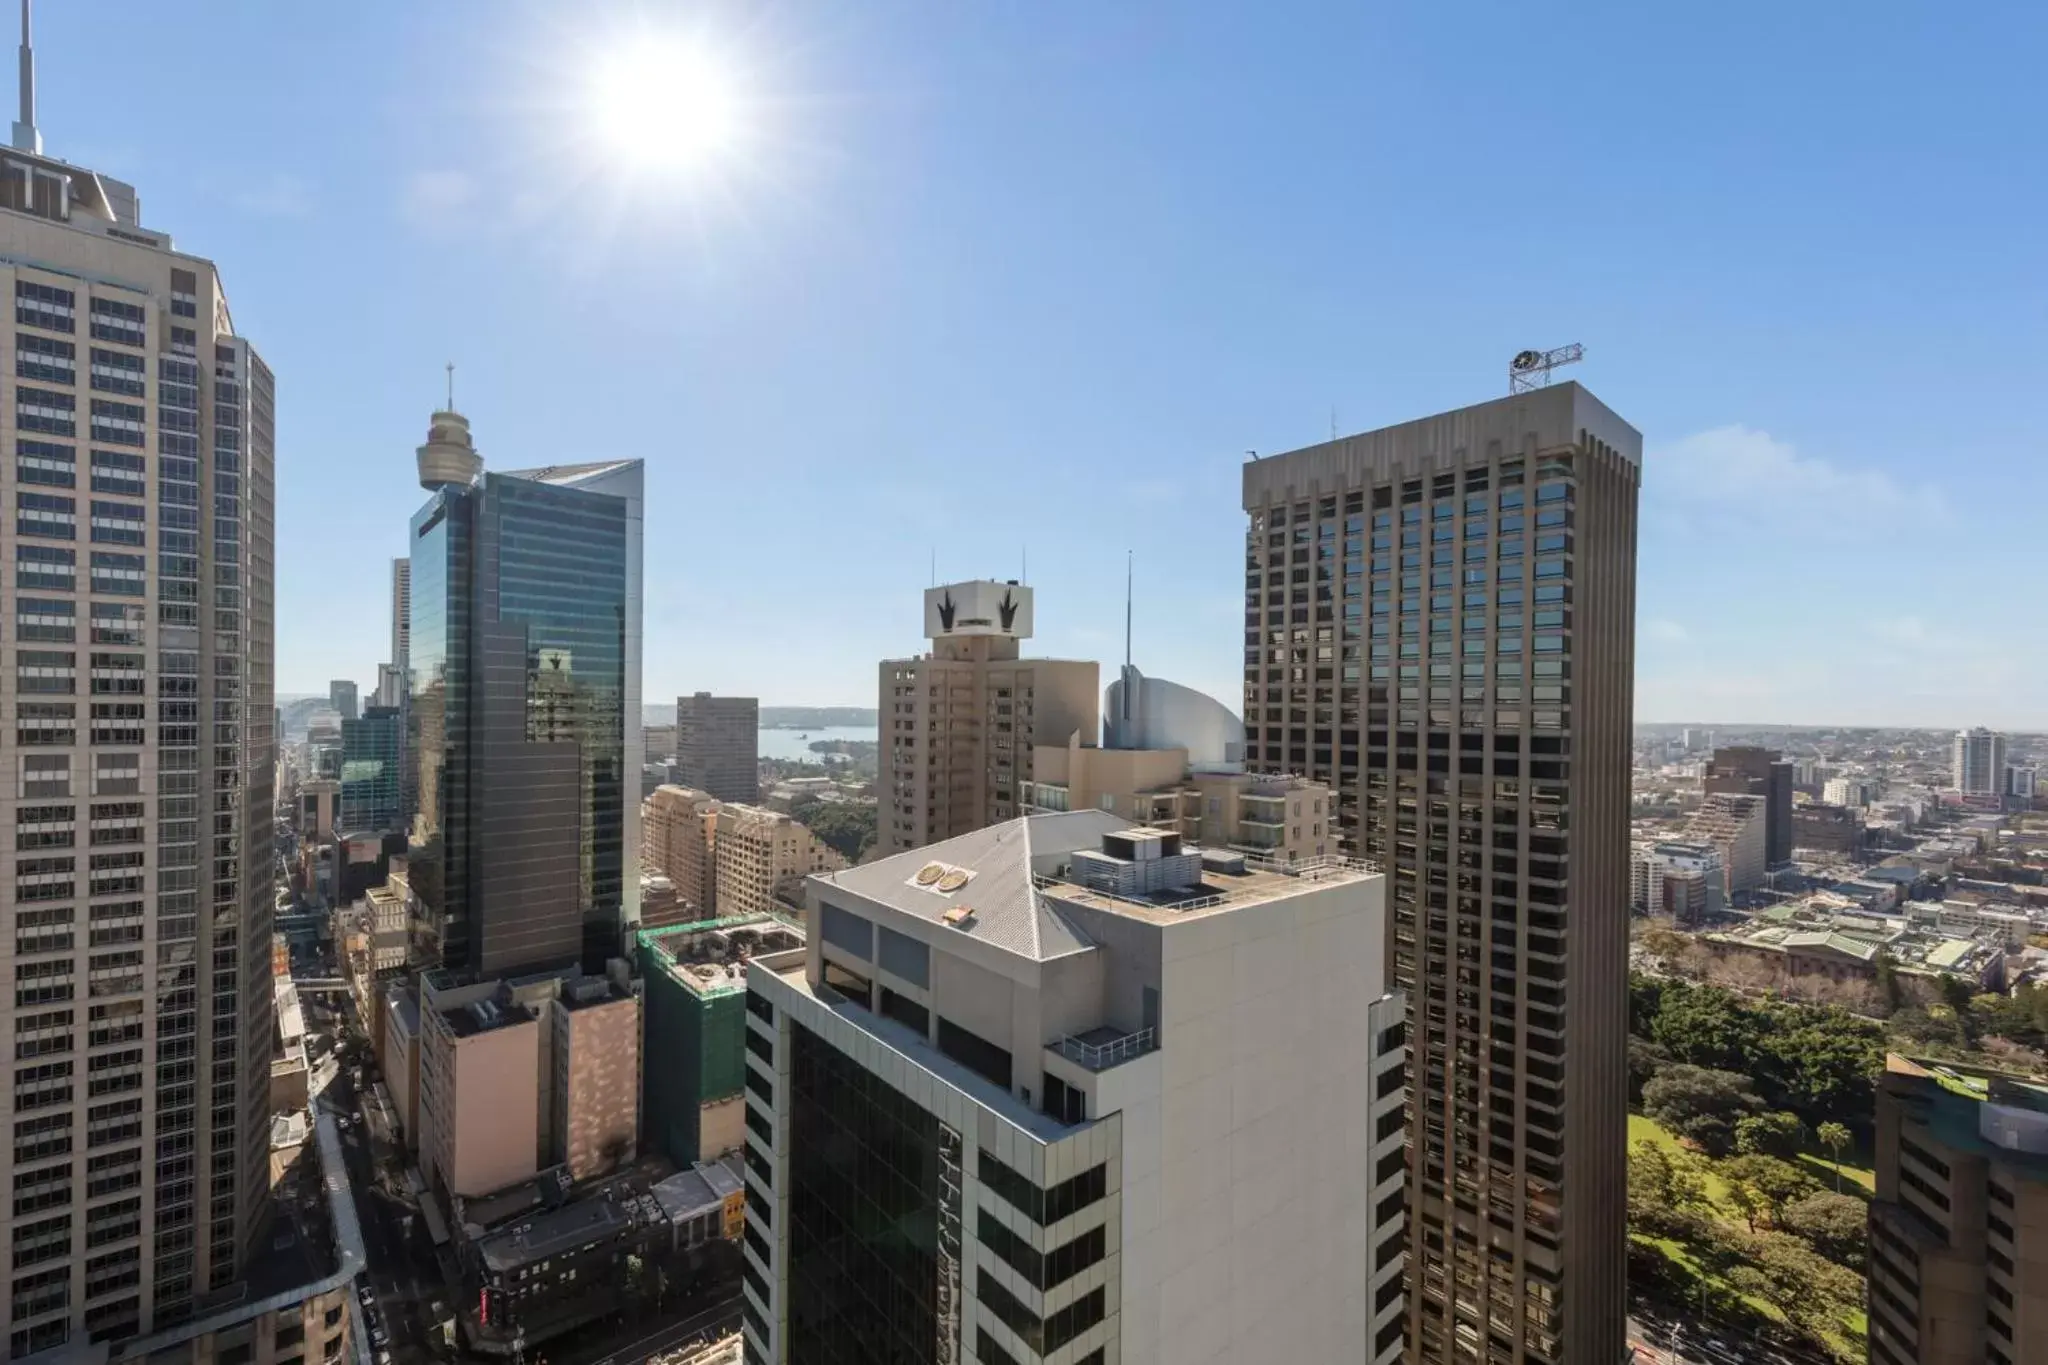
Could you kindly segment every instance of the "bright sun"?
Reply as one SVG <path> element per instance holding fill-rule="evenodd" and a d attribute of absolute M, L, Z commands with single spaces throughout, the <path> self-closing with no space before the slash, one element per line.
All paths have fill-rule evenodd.
<path fill-rule="evenodd" d="M 592 75 L 589 106 L 599 140 L 621 161 L 642 170 L 673 173 L 694 170 L 731 153 L 746 133 L 744 100 L 732 70 L 708 52 L 684 42 L 643 39 L 599 64 Z"/>

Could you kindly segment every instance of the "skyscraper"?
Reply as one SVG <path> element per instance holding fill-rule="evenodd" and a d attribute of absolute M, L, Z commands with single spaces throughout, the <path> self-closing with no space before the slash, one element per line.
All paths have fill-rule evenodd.
<path fill-rule="evenodd" d="M 906 850 L 1012 818 L 1024 811 L 1024 786 L 1033 779 L 1033 745 L 1064 744 L 1075 732 L 1090 741 L 1100 732 L 1096 662 L 1020 658 L 1020 643 L 1033 633 L 1032 588 L 1016 583 L 973 581 L 932 588 L 924 594 L 925 631 L 933 648 L 921 657 L 882 661 L 879 682 L 880 796 L 875 857 Z"/>
<path fill-rule="evenodd" d="M 17 773 L 0 798 L 12 827 L 13 989 L 4 1007 L 12 1040 L 10 1266 L 4 1311 L 14 1358 L 90 1333 L 103 1341 L 175 1322 L 244 1277 L 252 1247 L 267 1234 L 273 785 L 273 375 L 234 326 L 216 267 L 142 224 L 134 187 L 42 154 L 34 116 L 32 63 L 23 27 L 21 112 L 0 179 L 0 277 L 15 301 L 12 421 L 0 426 L 15 515 L 6 534 L 16 632 L 0 690 L 14 726 Z"/>
<path fill-rule="evenodd" d="M 1953 744 L 1953 782 L 1956 790 L 1965 795 L 2003 795 L 2006 786 L 2007 736 L 1981 728 L 1957 732 Z"/>
<path fill-rule="evenodd" d="M 392 560 L 391 645 L 391 661 L 402 673 L 408 666 L 410 635 L 410 595 L 411 579 L 409 559 L 401 557 Z"/>
<path fill-rule="evenodd" d="M 1625 1307 L 1625 1040 L 1635 539 L 1641 436 L 1578 384 L 1565 383 L 1246 464 L 1243 505 L 1248 514 L 1245 699 L 1248 764 L 1328 782 L 1355 849 L 1390 871 L 1393 983 L 1407 994 L 1410 1016 L 1410 1360 L 1545 1363 L 1620 1359 Z"/>
<path fill-rule="evenodd" d="M 342 746 L 337 822 L 341 830 L 349 834 L 403 832 L 401 797 L 402 716 L 397 708 L 372 705 L 358 718 L 344 718 L 341 724 Z"/>
<path fill-rule="evenodd" d="M 619 952 L 622 923 L 637 917 L 639 830 L 639 711 L 641 462 L 621 461 L 508 473 L 485 473 L 464 417 L 446 410 L 433 415 L 429 441 L 419 449 L 420 480 L 432 495 L 413 519 L 409 729 L 418 774 L 411 875 L 430 928 L 415 951 L 457 978 L 581 960 L 596 969 Z"/>
<path fill-rule="evenodd" d="M 1389 1365 L 1401 1355 L 1402 1002 L 1384 984 L 1385 877 L 1352 860 L 1223 858 L 1097 809 L 1017 818 L 920 849 L 808 879 L 803 949 L 754 957 L 744 978 L 745 1328 L 749 1358 L 799 1365 L 943 1362 L 1171 1365 L 1197 1360 Z"/>
<path fill-rule="evenodd" d="M 351 680 L 332 680 L 330 684 L 330 704 L 342 720 L 356 719 L 359 714 L 359 691 L 356 683 Z"/>
<path fill-rule="evenodd" d="M 758 799 L 758 699 L 750 697 L 718 697 L 702 692 L 677 698 L 674 738 L 676 776 L 681 785 L 706 792 L 721 801 L 752 803 Z"/>

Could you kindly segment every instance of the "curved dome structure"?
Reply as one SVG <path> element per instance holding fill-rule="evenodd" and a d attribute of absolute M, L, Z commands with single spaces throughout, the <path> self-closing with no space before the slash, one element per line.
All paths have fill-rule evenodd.
<path fill-rule="evenodd" d="M 443 410 L 432 414 L 427 442 L 416 449 L 419 480 L 423 488 L 432 491 L 448 486 L 470 486 L 478 480 L 483 470 L 483 460 L 474 447 L 467 418 L 453 411 Z"/>
<path fill-rule="evenodd" d="M 1199 772 L 1242 772 L 1246 731 L 1239 717 L 1216 699 L 1183 685 L 1147 677 L 1128 663 L 1105 691 L 1103 748 L 1110 749 L 1185 749 L 1191 770 Z"/>

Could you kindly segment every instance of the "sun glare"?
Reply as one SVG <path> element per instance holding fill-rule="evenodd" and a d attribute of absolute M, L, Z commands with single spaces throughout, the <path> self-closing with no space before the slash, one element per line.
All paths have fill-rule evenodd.
<path fill-rule="evenodd" d="M 591 79 L 590 111 L 599 140 L 619 161 L 646 172 L 684 173 L 731 154 L 746 134 L 744 100 L 734 72 L 709 52 L 679 41 L 641 40 L 598 64 Z"/>

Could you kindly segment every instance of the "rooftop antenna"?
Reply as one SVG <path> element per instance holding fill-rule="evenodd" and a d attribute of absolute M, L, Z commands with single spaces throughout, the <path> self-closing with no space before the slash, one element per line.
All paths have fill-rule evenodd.
<path fill-rule="evenodd" d="M 21 41 L 19 49 L 19 117 L 13 126 L 11 142 L 14 149 L 42 154 L 42 141 L 35 123 L 35 93 L 31 22 L 31 0 L 21 0 Z"/>
<path fill-rule="evenodd" d="M 1547 351 L 1523 350 L 1511 357 L 1508 370 L 1510 396 L 1545 387 L 1551 382 L 1552 372 L 1559 367 L 1579 362 L 1583 359 L 1584 347 L 1577 342 Z"/>
<path fill-rule="evenodd" d="M 447 405 L 445 411 L 455 412 L 453 378 L 455 367 L 454 362 L 447 362 L 445 367 L 447 378 Z"/>
<path fill-rule="evenodd" d="M 1134 553 L 1127 549 L 1127 595 L 1126 628 L 1126 654 L 1125 667 L 1129 668 L 1132 661 L 1132 611 L 1134 571 Z M 1128 710 L 1129 700 L 1127 686 L 1125 700 L 1126 711 Z"/>

